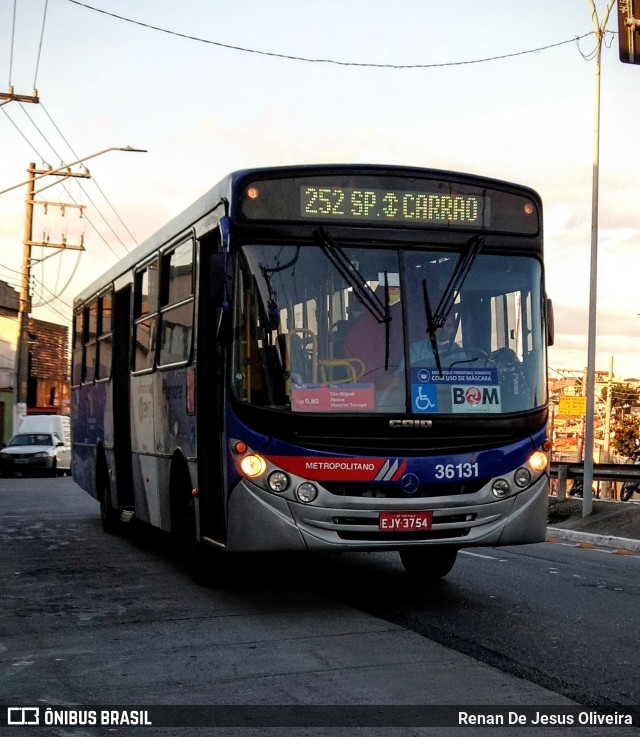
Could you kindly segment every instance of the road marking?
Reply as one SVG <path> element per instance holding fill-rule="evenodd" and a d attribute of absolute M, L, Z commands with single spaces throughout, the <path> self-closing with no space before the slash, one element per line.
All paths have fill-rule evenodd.
<path fill-rule="evenodd" d="M 480 558 L 492 560 L 500 562 L 506 562 L 507 559 L 504 559 L 493 556 L 478 553 L 469 551 L 465 549 L 460 551 L 462 554 Z"/>

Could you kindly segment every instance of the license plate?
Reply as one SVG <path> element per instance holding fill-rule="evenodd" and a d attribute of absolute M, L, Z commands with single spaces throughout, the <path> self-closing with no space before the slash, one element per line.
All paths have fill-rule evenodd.
<path fill-rule="evenodd" d="M 381 512 L 379 518 L 379 528 L 381 531 L 394 532 L 408 532 L 432 529 L 432 511 L 425 512 Z"/>
<path fill-rule="evenodd" d="M 18 459 L 14 459 L 14 463 L 17 464 L 27 464 L 29 461 L 29 459 L 23 458 L 16 458 Z"/>

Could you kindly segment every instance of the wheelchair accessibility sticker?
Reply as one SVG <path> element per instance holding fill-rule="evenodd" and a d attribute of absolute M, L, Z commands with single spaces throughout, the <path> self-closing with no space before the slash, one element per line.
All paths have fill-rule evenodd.
<path fill-rule="evenodd" d="M 450 412 L 455 413 L 493 413 L 501 411 L 501 395 L 497 371 L 492 368 L 474 369 L 444 369 L 440 372 L 430 368 L 413 368 L 411 372 L 411 387 L 412 409 L 414 413 Z"/>
<path fill-rule="evenodd" d="M 428 384 L 412 384 L 411 390 L 412 394 L 412 403 L 413 411 L 417 413 L 432 412 L 436 412 L 438 407 L 437 393 L 437 389 L 436 385 Z"/>

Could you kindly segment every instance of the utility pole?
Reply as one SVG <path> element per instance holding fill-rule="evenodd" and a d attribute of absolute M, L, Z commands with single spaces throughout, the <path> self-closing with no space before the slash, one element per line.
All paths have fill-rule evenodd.
<path fill-rule="evenodd" d="M 78 250 L 84 250 L 83 244 L 67 244 L 64 238 L 61 243 L 52 243 L 47 240 L 33 242 L 33 213 L 35 204 L 47 206 L 52 205 L 58 205 L 62 207 L 70 207 L 62 203 L 35 200 L 35 179 L 50 174 L 60 177 L 90 177 L 89 171 L 74 173 L 69 170 L 62 171 L 40 170 L 36 169 L 35 163 L 30 163 L 28 170 L 29 178 L 27 182 L 26 211 L 25 220 L 18 320 L 18 342 L 16 350 L 16 377 L 14 391 L 14 431 L 20 418 L 26 413 L 28 386 L 29 356 L 29 316 L 31 308 L 30 287 L 32 258 L 31 251 L 33 246 Z M 74 206 L 82 209 L 83 206 Z"/>
<path fill-rule="evenodd" d="M 77 207 L 82 210 L 83 206 L 33 200 L 36 193 L 54 185 L 50 184 L 36 191 L 35 182 L 45 177 L 53 176 L 65 178 L 74 177 L 91 178 L 87 169 L 82 173 L 73 173 L 70 167 L 111 151 L 138 152 L 146 152 L 146 150 L 126 146 L 124 147 L 110 147 L 63 165 L 55 169 L 49 168 L 39 171 L 32 162 L 28 170 L 29 178 L 0 191 L 0 195 L 27 184 L 27 195 L 21 288 L 19 307 L 19 332 L 16 353 L 16 374 L 14 384 L 14 430 L 19 416 L 26 414 L 27 391 L 28 387 L 29 337 L 30 288 L 31 254 L 31 246 L 50 247 L 62 249 L 85 250 L 82 243 L 75 245 L 66 243 L 66 238 L 59 243 L 52 243 L 48 239 L 38 242 L 33 241 L 33 205 L 58 205 L 62 208 Z M 0 93 L 0 98 L 8 96 Z M 11 99 L 18 99 L 15 95 Z"/>
<path fill-rule="evenodd" d="M 23 246 L 22 268 L 21 275 L 21 288 L 19 300 L 18 331 L 18 342 L 16 352 L 16 378 L 14 390 L 15 398 L 14 409 L 14 431 L 17 425 L 17 419 L 27 413 L 26 412 L 28 369 L 28 353 L 29 339 L 28 326 L 30 307 L 29 285 L 30 281 L 30 248 L 29 244 L 32 234 L 33 204 L 35 180 L 35 164 L 31 163 L 29 167 L 29 180 L 27 186 L 27 200 Z"/>
<path fill-rule="evenodd" d="M 609 0 L 608 4 L 601 22 L 599 24 L 595 0 L 588 0 L 591 8 L 596 40 L 596 57 L 594 128 L 592 185 L 592 212 L 591 235 L 588 338 L 587 375 L 586 390 L 587 404 L 585 433 L 584 482 L 582 516 L 585 517 L 592 513 L 592 493 L 595 405 L 595 369 L 596 347 L 597 281 L 598 223 L 599 193 L 599 151 L 600 129 L 600 86 L 602 46 L 607 22 L 615 0 Z"/>

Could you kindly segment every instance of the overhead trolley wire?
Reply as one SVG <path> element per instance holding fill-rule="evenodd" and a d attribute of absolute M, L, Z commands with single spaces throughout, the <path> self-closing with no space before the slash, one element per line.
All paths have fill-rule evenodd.
<path fill-rule="evenodd" d="M 79 0 L 67 0 L 68 2 L 119 20 L 173 36 L 230 50 L 278 58 L 293 61 L 317 64 L 330 64 L 340 66 L 405 70 L 410 69 L 424 69 L 468 65 L 501 60 L 544 51 L 571 43 L 576 43 L 589 36 L 594 35 L 593 31 L 576 37 L 537 48 L 495 56 L 472 60 L 423 64 L 400 64 L 357 62 L 320 58 L 312 58 L 254 49 L 228 44 L 174 31 L 113 13 L 90 5 Z"/>

